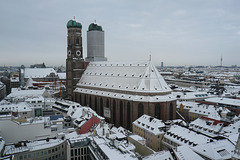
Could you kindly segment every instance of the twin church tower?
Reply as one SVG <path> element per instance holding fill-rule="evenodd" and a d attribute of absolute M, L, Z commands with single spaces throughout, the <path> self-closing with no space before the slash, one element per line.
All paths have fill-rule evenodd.
<path fill-rule="evenodd" d="M 76 87 L 76 85 L 80 79 L 89 62 L 92 61 L 107 61 L 107 59 L 104 54 L 104 32 L 101 26 L 98 25 L 94 23 L 91 23 L 88 28 L 87 35 L 87 56 L 84 61 L 83 55 L 82 38 L 82 25 L 74 19 L 73 20 L 69 20 L 67 24 L 68 33 L 67 38 L 67 49 L 66 70 L 66 83 L 67 97 L 71 100 L 73 100 L 73 92 Z"/>

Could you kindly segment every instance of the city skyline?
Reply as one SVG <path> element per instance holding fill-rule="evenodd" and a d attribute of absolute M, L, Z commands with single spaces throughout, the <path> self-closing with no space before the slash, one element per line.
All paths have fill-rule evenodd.
<path fill-rule="evenodd" d="M 82 31 L 83 37 L 83 57 L 87 56 L 87 44 L 86 32 L 90 23 L 96 22 L 102 26 L 105 33 L 105 54 L 109 61 L 144 61 L 149 60 L 150 53 L 155 65 L 160 66 L 162 61 L 166 65 L 220 65 L 222 56 L 222 65 L 240 65 L 240 63 L 236 57 L 238 55 L 240 48 L 239 42 L 240 38 L 240 9 L 239 11 L 240 2 L 236 0 L 226 1 L 203 1 L 196 0 L 192 1 L 186 0 L 176 3 L 172 1 L 152 1 L 148 3 L 144 1 L 111 1 L 105 0 L 100 2 L 96 1 L 71 1 L 71 3 L 63 1 L 41 1 L 33 2 L 24 0 L 11 2 L 6 1 L 1 4 L 0 18 L 3 25 L 0 26 L 1 31 L 0 44 L 0 65 L 28 65 L 45 62 L 46 65 L 65 65 L 67 54 L 67 30 L 66 26 L 67 22 L 75 16 L 77 21 L 81 23 L 83 27 Z"/>

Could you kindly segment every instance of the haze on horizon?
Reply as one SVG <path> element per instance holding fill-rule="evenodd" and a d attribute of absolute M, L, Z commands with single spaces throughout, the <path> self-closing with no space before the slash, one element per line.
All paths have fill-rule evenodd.
<path fill-rule="evenodd" d="M 236 0 L 231 0 L 227 1 L 221 0 L 190 0 L 174 1 L 152 0 L 153 1 L 135 0 L 130 1 L 124 0 L 119 1 L 111 0 L 93 1 L 83 0 L 62 1 L 56 0 L 32 1 L 24 0 L 16 1 L 2 1 L 0 8 L 0 18 L 1 22 L 0 29 L 1 34 L 0 39 L 0 66 L 7 65 L 28 65 L 45 62 L 46 66 L 57 65 L 65 65 L 65 61 L 67 56 L 67 30 L 66 26 L 67 22 L 75 16 L 77 21 L 82 24 L 83 48 L 84 58 L 87 54 L 86 33 L 88 26 L 96 20 L 98 24 L 102 25 L 105 35 L 105 54 L 109 61 L 139 61 L 148 60 L 150 54 L 155 65 L 160 65 L 162 61 L 166 65 L 173 65 L 177 66 L 192 65 L 220 65 L 220 58 L 223 57 L 223 65 L 236 65 L 240 66 L 239 56 L 240 50 L 240 1 Z"/>

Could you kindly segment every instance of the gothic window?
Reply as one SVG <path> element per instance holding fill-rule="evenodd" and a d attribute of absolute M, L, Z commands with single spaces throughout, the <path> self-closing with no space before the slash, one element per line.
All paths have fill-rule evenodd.
<path fill-rule="evenodd" d="M 95 110 L 97 113 L 97 97 L 95 97 Z"/>
<path fill-rule="evenodd" d="M 128 101 L 127 106 L 127 129 L 130 129 L 131 124 L 130 117 L 130 103 Z"/>
<path fill-rule="evenodd" d="M 142 116 L 144 111 L 144 107 L 142 103 L 139 103 L 138 106 L 138 118 Z"/>
<path fill-rule="evenodd" d="M 92 99 L 90 94 L 89 101 L 89 107 L 93 108 L 92 107 Z"/>
<path fill-rule="evenodd" d="M 81 95 L 80 93 L 79 101 L 80 105 L 82 104 Z"/>
<path fill-rule="evenodd" d="M 84 106 L 87 106 L 87 95 L 85 93 L 84 100 Z"/>
<path fill-rule="evenodd" d="M 78 46 L 79 42 L 79 38 L 76 39 L 76 43 Z"/>
<path fill-rule="evenodd" d="M 109 108 L 109 99 L 107 99 L 107 102 L 106 107 Z"/>
<path fill-rule="evenodd" d="M 113 124 L 117 125 L 116 124 L 116 102 L 117 101 L 113 100 Z"/>
<path fill-rule="evenodd" d="M 120 126 L 123 126 L 123 104 L 121 100 L 120 103 Z"/>
<path fill-rule="evenodd" d="M 160 104 L 158 102 L 155 106 L 155 118 L 160 119 L 161 117 L 161 111 Z"/>
<path fill-rule="evenodd" d="M 103 116 L 103 100 L 101 96 L 100 101 L 100 116 Z"/>
<path fill-rule="evenodd" d="M 173 105 L 171 101 L 170 106 L 169 115 L 169 119 L 172 120 L 173 118 Z"/>

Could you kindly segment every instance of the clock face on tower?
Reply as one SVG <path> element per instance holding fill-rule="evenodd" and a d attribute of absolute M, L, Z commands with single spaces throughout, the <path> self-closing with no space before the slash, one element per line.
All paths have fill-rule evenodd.
<path fill-rule="evenodd" d="M 68 56 L 71 56 L 71 50 L 68 51 Z"/>
<path fill-rule="evenodd" d="M 79 50 L 77 51 L 76 52 L 76 56 L 80 57 L 81 55 L 81 51 Z"/>

